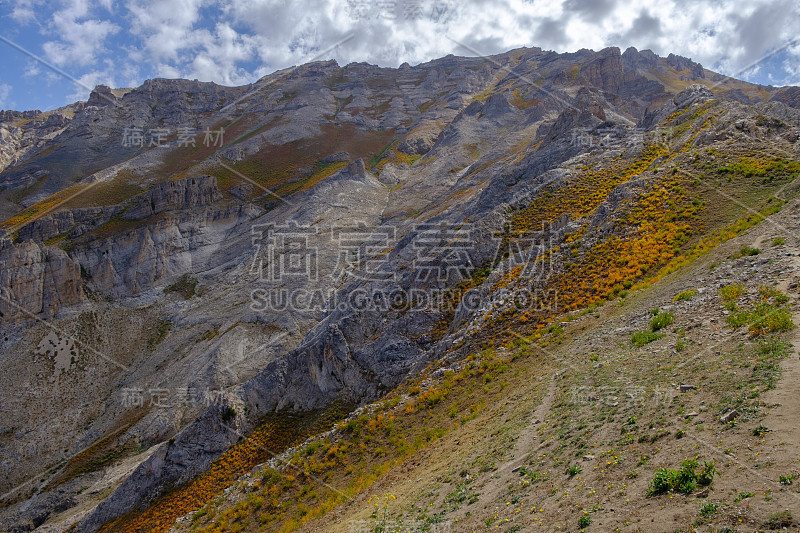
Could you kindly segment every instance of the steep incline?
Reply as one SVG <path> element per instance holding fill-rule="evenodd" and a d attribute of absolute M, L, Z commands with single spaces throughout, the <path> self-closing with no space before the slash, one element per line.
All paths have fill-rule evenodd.
<path fill-rule="evenodd" d="M 447 57 L 418 66 L 394 69 L 320 62 L 280 71 L 246 87 L 230 88 L 179 80 L 153 80 L 124 94 L 99 87 L 87 103 L 73 106 L 62 131 L 18 154 L 1 176 L 5 237 L 0 241 L 3 413 L 9 413 L 0 429 L 4 525 L 21 532 L 43 524 L 59 531 L 78 521 L 77 530 L 165 531 L 180 516 L 198 509 L 259 463 L 331 425 L 357 406 L 383 397 L 434 363 L 457 364 L 470 354 L 547 331 L 563 313 L 579 312 L 652 285 L 781 208 L 796 192 L 800 119 L 789 93 L 723 78 L 684 58 L 613 49 L 565 54 L 522 48 L 488 59 Z M 23 116 L 6 117 L 24 130 Z"/>

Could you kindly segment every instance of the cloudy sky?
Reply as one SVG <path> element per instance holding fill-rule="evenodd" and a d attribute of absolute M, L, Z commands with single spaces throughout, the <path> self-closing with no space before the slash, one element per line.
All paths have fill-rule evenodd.
<path fill-rule="evenodd" d="M 768 85 L 800 84 L 800 3 L 794 0 L 378 0 L 157 0 L 0 0 L 0 109 L 51 109 L 88 96 L 88 89 L 101 82 L 116 87 L 136 86 L 150 77 L 181 77 L 234 85 L 249 83 L 274 70 L 316 59 L 335 59 L 342 65 L 356 60 L 393 67 L 405 62 L 414 64 L 448 54 L 465 55 L 491 54 L 522 46 L 536 46 L 561 52 L 589 48 L 597 50 L 608 46 L 648 48 L 661 55 L 672 53 L 687 56 L 716 71 Z"/>

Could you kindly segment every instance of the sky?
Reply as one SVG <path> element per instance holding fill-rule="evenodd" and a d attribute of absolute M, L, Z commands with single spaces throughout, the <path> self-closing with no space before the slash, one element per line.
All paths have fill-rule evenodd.
<path fill-rule="evenodd" d="M 569 52 L 585 48 L 597 50 L 610 46 L 650 49 L 663 56 L 673 53 L 689 57 L 710 69 L 748 81 L 773 85 L 800 85 L 800 2 L 794 0 L 496 0 L 228 0 L 221 2 L 199 0 L 0 0 L 0 109 L 52 109 L 88 97 L 91 88 L 100 83 L 115 87 L 134 87 L 153 77 L 197 79 L 227 85 L 248 84 L 273 71 L 314 60 L 335 59 L 341 65 L 360 61 L 394 68 L 404 62 L 415 64 L 449 54 L 466 56 L 489 55 L 524 46 Z"/>

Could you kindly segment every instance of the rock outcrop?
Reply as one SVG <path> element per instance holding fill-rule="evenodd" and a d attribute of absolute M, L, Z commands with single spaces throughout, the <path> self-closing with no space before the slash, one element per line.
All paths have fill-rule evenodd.
<path fill-rule="evenodd" d="M 0 324 L 5 325 L 40 317 L 50 319 L 56 316 L 61 309 L 76 304 L 83 299 L 80 265 L 61 250 L 28 240 L 17 244 L 12 244 L 6 241 L 0 252 Z"/>
<path fill-rule="evenodd" d="M 713 92 L 704 85 L 694 84 L 688 87 L 677 95 L 675 97 L 673 101 L 676 107 L 680 109 L 681 108 L 687 107 L 695 103 L 702 103 L 714 98 Z"/>
<path fill-rule="evenodd" d="M 217 187 L 216 177 L 211 176 L 199 176 L 174 180 L 157 185 L 147 193 L 132 199 L 131 206 L 125 213 L 122 218 L 126 220 L 140 220 L 155 214 L 171 210 L 175 211 L 188 210 L 209 205 L 223 198 Z"/>

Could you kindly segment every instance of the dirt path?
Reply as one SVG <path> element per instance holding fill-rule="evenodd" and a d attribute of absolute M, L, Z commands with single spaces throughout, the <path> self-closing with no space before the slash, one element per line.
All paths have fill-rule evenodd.
<path fill-rule="evenodd" d="M 770 431 L 763 436 L 764 452 L 768 454 L 768 459 L 788 470 L 778 475 L 800 474 L 800 358 L 797 353 L 800 346 L 800 328 L 795 328 L 788 341 L 794 346 L 789 356 L 781 363 L 782 373 L 776 388 L 764 395 L 764 401 L 771 409 L 762 424 Z M 782 291 L 789 294 L 796 293 L 797 288 L 790 289 L 793 280 L 785 279 L 777 287 Z M 796 301 L 793 316 L 794 323 L 800 325 L 800 310 Z M 794 256 L 794 263 L 800 266 L 800 257 Z M 800 496 L 798 496 L 798 508 L 800 508 Z"/>
<path fill-rule="evenodd" d="M 497 502 L 499 497 L 507 490 L 509 480 L 517 469 L 523 465 L 530 454 L 542 444 L 538 434 L 539 425 L 550 412 L 555 397 L 557 377 L 559 373 L 555 372 L 551 377 L 546 393 L 532 414 L 527 425 L 521 431 L 514 445 L 511 457 L 498 466 L 490 479 L 480 488 L 483 502 Z"/>
<path fill-rule="evenodd" d="M 538 426 L 550 411 L 555 397 L 557 373 L 554 373 L 550 380 L 547 392 L 540 403 L 535 410 L 530 422 L 521 432 L 515 444 L 513 452 L 513 457 L 498 468 L 498 474 L 509 474 L 508 469 L 513 470 L 520 466 L 528 456 L 533 448 L 538 444 L 541 444 L 538 433 Z"/>

